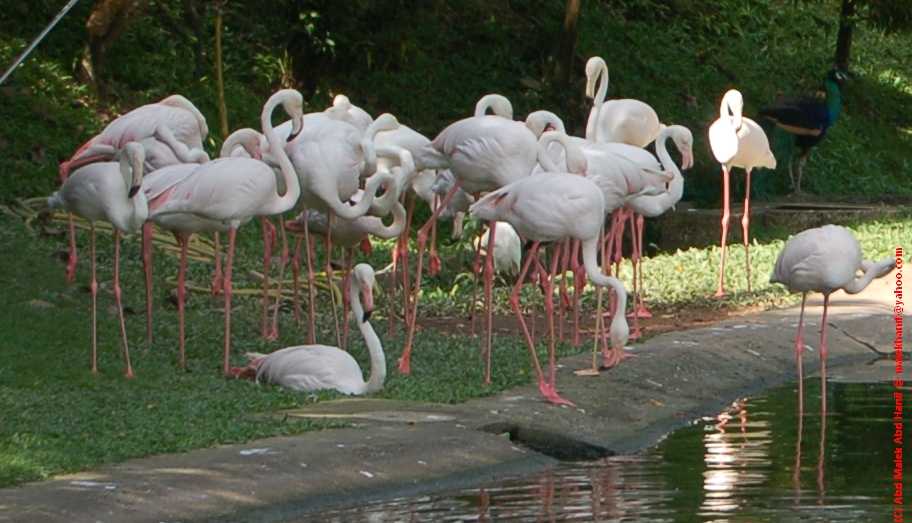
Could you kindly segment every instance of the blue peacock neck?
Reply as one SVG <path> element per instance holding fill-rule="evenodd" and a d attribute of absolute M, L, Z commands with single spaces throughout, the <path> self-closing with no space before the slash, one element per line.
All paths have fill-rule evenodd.
<path fill-rule="evenodd" d="M 825 80 L 826 100 L 827 111 L 831 125 L 837 120 L 841 112 L 842 100 L 841 91 L 839 85 L 834 81 L 829 78 Z"/>

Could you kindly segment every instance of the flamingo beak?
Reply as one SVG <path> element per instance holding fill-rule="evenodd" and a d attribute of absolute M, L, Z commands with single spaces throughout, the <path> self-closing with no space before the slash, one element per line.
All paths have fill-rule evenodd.
<path fill-rule="evenodd" d="M 366 323 L 370 318 L 374 309 L 372 291 L 372 287 L 368 286 L 364 286 L 362 289 L 363 309 L 364 309 L 362 321 Z"/>
<path fill-rule="evenodd" d="M 693 166 L 693 153 L 690 151 L 686 151 L 683 156 L 682 161 L 682 168 L 686 170 Z"/>
<path fill-rule="evenodd" d="M 139 191 L 142 187 L 138 185 L 133 185 L 130 189 L 128 195 L 129 198 L 133 198 Z"/>

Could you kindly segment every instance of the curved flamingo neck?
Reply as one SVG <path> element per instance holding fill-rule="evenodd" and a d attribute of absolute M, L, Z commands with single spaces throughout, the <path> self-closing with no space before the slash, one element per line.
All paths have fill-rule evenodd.
<path fill-rule="evenodd" d="M 595 285 L 603 287 L 610 287 L 615 291 L 617 299 L 617 308 L 610 327 L 611 331 L 617 332 L 621 329 L 627 329 L 626 318 L 626 307 L 627 295 L 626 290 L 621 282 L 613 277 L 603 274 L 597 262 L 598 236 L 582 241 L 582 246 L 583 262 L 587 278 Z"/>
<path fill-rule="evenodd" d="M 575 174 L 584 175 L 587 168 L 587 162 L 584 154 L 581 148 L 571 141 L 567 135 L 558 131 L 550 131 L 543 134 L 539 141 L 539 152 L 538 150 L 539 161 L 547 172 L 561 172 L 560 168 L 554 164 L 547 152 L 551 143 L 558 142 L 562 145 L 565 151 L 565 157 L 566 171 Z"/>
<path fill-rule="evenodd" d="M 740 93 L 734 90 L 727 92 L 720 107 L 720 119 L 729 119 L 734 130 L 739 130 L 742 124 L 743 99 Z"/>
<path fill-rule="evenodd" d="M 352 310 L 370 355 L 370 363 L 371 367 L 369 379 L 365 383 L 365 393 L 372 393 L 382 389 L 387 373 L 385 358 L 381 343 L 370 323 L 363 320 L 364 311 L 357 288 L 361 283 L 358 278 L 353 277 L 349 289 L 349 294 Z"/>
<path fill-rule="evenodd" d="M 285 150 L 284 145 L 275 132 L 272 123 L 272 114 L 275 108 L 291 97 L 301 95 L 291 90 L 283 90 L 273 95 L 264 106 L 261 115 L 261 125 L 272 155 L 273 159 L 279 166 L 286 189 L 285 195 L 276 194 L 276 198 L 272 203 L 273 213 L 283 212 L 292 208 L 300 197 L 300 185 L 293 166 Z"/>
<path fill-rule="evenodd" d="M 862 267 L 864 271 L 863 275 L 854 279 L 842 288 L 847 294 L 857 294 L 866 288 L 874 279 L 882 276 L 894 267 L 895 261 L 891 258 L 887 258 L 876 263 L 872 263 L 868 261 L 862 261 Z"/>

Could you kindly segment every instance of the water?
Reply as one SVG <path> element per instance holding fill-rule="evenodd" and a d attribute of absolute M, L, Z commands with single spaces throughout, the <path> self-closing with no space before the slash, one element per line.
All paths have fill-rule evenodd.
<path fill-rule="evenodd" d="M 307 520 L 342 522 L 363 521 L 523 521 L 778 522 L 782 521 L 833 522 L 892 521 L 893 465 L 892 384 L 828 383 L 826 422 L 820 415 L 820 380 L 807 380 L 805 414 L 799 435 L 796 388 L 790 387 L 774 390 L 765 396 L 740 400 L 714 418 L 705 418 L 670 435 L 656 447 L 638 455 L 615 457 L 588 463 L 566 463 L 538 474 L 438 495 L 399 499 L 307 516 Z"/>

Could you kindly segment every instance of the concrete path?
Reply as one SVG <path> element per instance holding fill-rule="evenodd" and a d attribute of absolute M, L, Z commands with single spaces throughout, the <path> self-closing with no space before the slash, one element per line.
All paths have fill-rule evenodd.
<path fill-rule="evenodd" d="M 522 387 L 500 395 L 453 406 L 361 399 L 324 403 L 280 415 L 351 419 L 355 428 L 323 431 L 130 461 L 48 481 L 0 490 L 0 522 L 94 522 L 285 521 L 307 512 L 387 498 L 468 486 L 555 465 L 553 456 L 582 458 L 637 451 L 652 445 L 665 434 L 702 415 L 712 415 L 736 399 L 795 379 L 794 338 L 799 310 L 792 308 L 742 316 L 710 327 L 661 335 L 633 347 L 637 357 L 597 377 L 576 377 L 571 371 L 590 366 L 590 355 L 562 359 L 557 383 L 562 395 L 576 403 L 576 408 L 556 407 L 541 402 L 535 387 Z M 841 292 L 831 297 L 829 343 L 830 377 L 840 374 L 840 366 L 870 362 L 877 357 L 867 345 L 891 353 L 895 334 L 892 314 L 895 279 L 892 275 L 874 282 L 865 293 L 850 297 Z M 818 369 L 817 340 L 823 298 L 808 300 L 805 369 Z M 865 367 L 870 379 L 893 380 L 894 363 L 885 359 Z M 907 366 L 905 380 L 912 380 Z"/>

